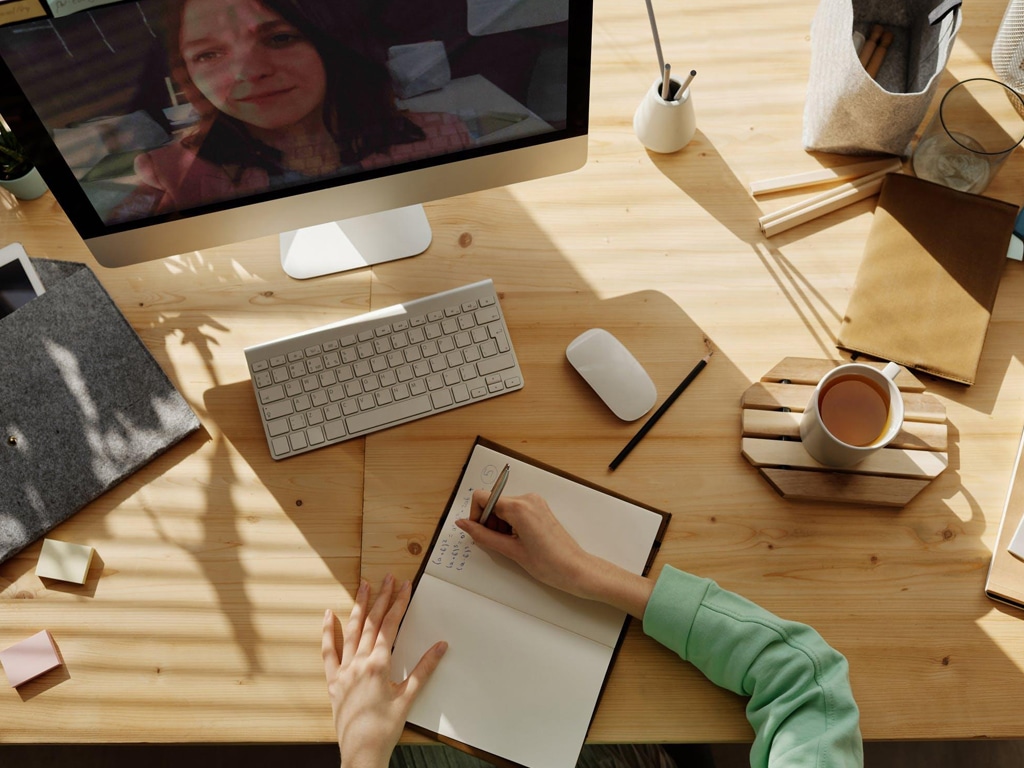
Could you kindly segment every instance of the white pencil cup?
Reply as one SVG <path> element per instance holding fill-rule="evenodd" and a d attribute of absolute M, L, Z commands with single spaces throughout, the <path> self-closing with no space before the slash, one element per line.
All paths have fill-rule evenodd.
<path fill-rule="evenodd" d="M 685 147 L 692 139 L 696 130 L 695 116 L 690 87 L 676 100 L 666 100 L 661 97 L 662 79 L 657 79 L 646 94 L 635 112 L 633 123 L 635 133 L 643 145 L 651 151 L 659 153 L 673 153 Z M 677 93 L 681 84 L 670 77 L 670 96 Z"/>

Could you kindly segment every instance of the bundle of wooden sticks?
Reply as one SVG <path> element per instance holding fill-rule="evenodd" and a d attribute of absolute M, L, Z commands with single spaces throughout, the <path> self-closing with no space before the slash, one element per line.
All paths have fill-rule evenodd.
<path fill-rule="evenodd" d="M 854 35 L 854 44 L 858 51 L 860 63 L 865 69 L 869 76 L 875 79 L 884 60 L 887 52 L 893 40 L 893 34 L 885 30 L 881 24 L 874 24 L 867 38 L 858 33 Z"/>
<path fill-rule="evenodd" d="M 758 221 L 764 236 L 770 237 L 853 203 L 878 194 L 886 174 L 900 172 L 902 165 L 900 158 L 887 158 L 769 179 L 749 184 L 752 196 L 797 189 L 841 181 L 845 183 L 804 200 L 760 217 Z"/>

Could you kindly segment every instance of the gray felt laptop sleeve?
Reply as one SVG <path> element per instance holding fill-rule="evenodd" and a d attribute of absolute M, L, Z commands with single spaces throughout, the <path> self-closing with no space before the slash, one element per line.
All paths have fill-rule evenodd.
<path fill-rule="evenodd" d="M 0 563 L 9 558 L 201 426 L 197 418 L 87 266 L 70 262 L 32 259 L 47 292 L 0 320 L 0 535 Z"/>

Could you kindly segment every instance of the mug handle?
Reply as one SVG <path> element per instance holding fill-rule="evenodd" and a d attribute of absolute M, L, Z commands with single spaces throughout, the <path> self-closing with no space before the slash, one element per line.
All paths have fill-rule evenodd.
<path fill-rule="evenodd" d="M 884 377 L 890 380 L 894 380 L 901 368 L 901 366 L 894 362 L 888 362 L 881 372 Z"/>

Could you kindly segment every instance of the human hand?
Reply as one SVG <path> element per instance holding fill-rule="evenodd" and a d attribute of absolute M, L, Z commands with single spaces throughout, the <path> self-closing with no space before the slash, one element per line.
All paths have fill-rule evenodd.
<path fill-rule="evenodd" d="M 473 495 L 470 516 L 456 521 L 456 525 L 470 535 L 477 544 L 511 559 L 539 581 L 579 597 L 604 602 L 639 618 L 643 617 L 653 586 L 650 580 L 585 551 L 555 517 L 544 499 L 534 494 L 516 497 L 503 497 L 498 500 L 484 525 L 478 522 L 490 494 L 487 490 L 477 490 Z"/>
<path fill-rule="evenodd" d="M 342 763 L 347 768 L 385 768 L 402 732 L 411 705 L 447 650 L 447 642 L 438 642 L 426 652 L 405 681 L 398 683 L 391 682 L 391 650 L 402 618 L 410 600 L 411 586 L 406 581 L 395 594 L 393 577 L 389 574 L 384 580 L 379 594 L 369 610 L 370 588 L 367 582 L 361 582 L 350 617 L 342 632 L 343 643 L 340 656 L 337 649 L 334 614 L 329 608 L 325 613 L 323 625 L 322 654 Z"/>
<path fill-rule="evenodd" d="M 544 499 L 536 494 L 500 498 L 485 524 L 478 523 L 489 496 L 489 491 L 482 489 L 474 492 L 469 518 L 457 519 L 456 524 L 483 547 L 508 557 L 541 582 L 578 596 L 589 597 L 586 588 L 586 578 L 596 559 L 581 548 L 555 517 Z"/>

